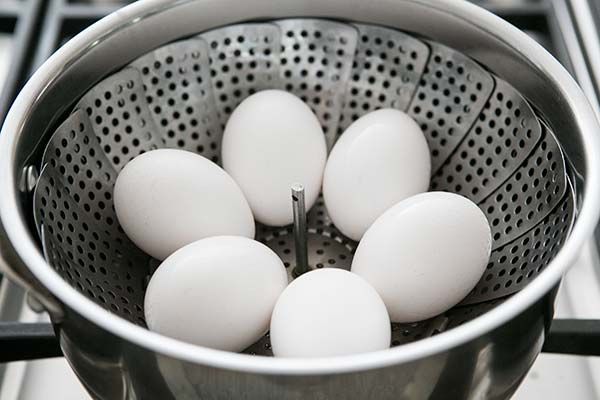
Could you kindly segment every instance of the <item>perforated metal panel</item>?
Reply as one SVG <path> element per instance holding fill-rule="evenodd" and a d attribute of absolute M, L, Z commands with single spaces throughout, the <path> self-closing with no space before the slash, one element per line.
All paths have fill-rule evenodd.
<path fill-rule="evenodd" d="M 452 49 L 434 42 L 427 42 L 431 50 L 429 59 L 408 112 L 420 125 L 428 141 L 430 149 L 433 175 L 444 162 L 450 156 L 467 133 L 488 99 L 494 87 L 494 81 L 491 75 L 471 59 Z"/>
<path fill-rule="evenodd" d="M 448 318 L 448 322 L 445 327 L 446 331 L 470 321 L 486 313 L 501 304 L 507 298 L 498 298 L 493 300 L 488 301 L 474 305 L 463 305 L 455 307 L 445 313 L 446 317 Z"/>
<path fill-rule="evenodd" d="M 116 173 L 99 148 L 86 116 L 83 111 L 77 111 L 66 120 L 51 139 L 43 159 L 45 163 L 34 194 L 35 219 L 43 239 L 45 251 L 51 265 L 68 281 L 85 295 L 107 309 L 133 322 L 144 325 L 143 305 L 144 283 L 148 274 L 147 265 L 149 257 L 134 246 L 120 228 L 113 208 L 112 187 Z"/>
<path fill-rule="evenodd" d="M 534 151 L 512 176 L 483 201 L 478 205 L 486 214 L 492 230 L 493 242 L 493 250 L 513 240 L 539 223 L 560 201 L 567 189 L 567 182 L 564 158 L 556 140 L 549 128 L 544 127 L 542 140 L 538 144 Z"/>
<path fill-rule="evenodd" d="M 542 271 L 557 253 L 566 239 L 574 220 L 574 200 L 572 191 L 568 190 L 566 194 L 552 212 L 545 217 L 538 225 L 523 236 L 492 252 L 488 266 L 481 280 L 462 304 L 471 304 L 509 295 L 518 291 L 524 287 Z"/>
<path fill-rule="evenodd" d="M 75 108 L 84 110 L 92 123 L 92 127 L 104 153 L 118 172 L 129 160 L 146 151 L 162 147 L 163 143 L 148 109 L 139 72 L 132 68 L 127 68 L 113 75 L 99 83 L 83 97 Z"/>
<path fill-rule="evenodd" d="M 439 316 L 423 321 L 411 323 L 392 323 L 392 347 L 396 346 L 433 336 L 465 323 L 487 312 L 503 302 L 506 298 L 501 298 L 474 305 L 462 305 L 454 308 Z"/>
<path fill-rule="evenodd" d="M 47 164 L 47 171 L 59 177 L 59 181 L 67 187 L 72 198 L 96 222 L 104 226 L 107 234 L 115 233 L 117 226 L 117 220 L 113 208 L 113 185 L 117 174 L 97 140 L 88 117 L 83 110 L 76 110 L 57 130 L 46 147 L 42 161 L 42 166 Z"/>
<path fill-rule="evenodd" d="M 323 196 L 324 195 L 320 194 L 312 208 L 309 211 L 307 215 L 308 226 L 312 229 L 318 230 L 319 229 L 335 230 L 339 235 L 343 235 L 335 227 L 329 215 L 324 202 Z"/>
<path fill-rule="evenodd" d="M 328 231 L 323 231 L 319 233 L 312 229 L 308 232 L 308 249 L 309 247 L 308 259 L 309 265 L 314 269 L 319 269 L 329 267 L 350 270 L 354 248 L 353 244 L 348 242 L 342 237 L 333 235 Z M 266 237 L 256 238 L 262 241 L 277 253 L 284 263 L 291 278 L 293 269 L 296 265 L 296 258 L 294 244 L 294 238 L 291 229 L 287 229 Z"/>
<path fill-rule="evenodd" d="M 42 176 L 40 198 L 65 198 L 64 202 L 58 203 L 54 215 L 49 214 L 39 217 L 43 224 L 44 244 L 45 253 L 54 269 L 66 280 L 88 298 L 110 311 L 136 324 L 145 326 L 143 303 L 145 289 L 144 282 L 144 274 L 138 267 L 145 255 L 133 252 L 123 239 L 123 244 L 116 240 L 121 237 L 109 236 L 94 226 L 77 220 L 75 216 L 85 219 L 85 214 L 70 197 L 67 189 L 53 177 L 47 173 Z M 61 217 L 63 212 L 69 216 L 65 219 Z M 114 262 L 118 257 L 120 262 Z"/>
<path fill-rule="evenodd" d="M 358 24 L 358 44 L 346 90 L 343 109 L 340 118 L 338 133 L 340 134 L 354 121 L 368 112 L 383 108 L 391 108 L 405 111 L 408 107 L 415 92 L 429 56 L 429 46 L 407 34 L 392 29 L 368 25 Z"/>
<path fill-rule="evenodd" d="M 260 339 L 255 343 L 243 351 L 243 353 L 251 355 L 257 355 L 266 356 L 270 357 L 273 356 L 272 347 L 270 340 L 270 334 L 268 333 Z"/>
<path fill-rule="evenodd" d="M 346 85 L 348 81 L 357 42 L 357 32 L 355 28 L 349 25 L 325 20 L 300 20 L 292 19 L 277 21 L 282 31 L 281 47 L 281 76 L 284 89 L 297 95 L 310 106 L 320 120 L 329 148 L 333 146 L 336 138 Z"/>
<path fill-rule="evenodd" d="M 512 86 L 500 79 L 496 79 L 496 86 L 493 94 L 480 114 L 477 121 L 452 156 L 432 178 L 431 187 L 437 190 L 446 190 L 460 194 L 478 203 L 506 180 L 529 155 L 541 137 L 541 126 L 531 107 Z"/>
<path fill-rule="evenodd" d="M 424 338 L 429 337 L 444 331 L 449 319 L 444 314 L 431 319 L 419 322 L 409 323 L 391 323 L 392 331 L 392 337 L 391 346 L 394 347 L 399 345 L 409 343 Z"/>
<path fill-rule="evenodd" d="M 216 145 L 221 142 L 222 131 L 212 90 L 208 52 L 208 47 L 205 41 L 198 39 L 191 39 L 164 46 L 136 60 L 130 65 L 139 71 L 142 79 L 145 98 L 159 133 L 166 147 L 182 149 L 195 152 L 217 162 L 220 156 Z"/>
<path fill-rule="evenodd" d="M 201 38 L 207 42 L 210 50 L 210 66 L 212 85 L 222 126 L 224 127 L 231 113 L 244 98 L 260 90 L 276 88 L 280 88 L 279 74 L 280 32 L 279 28 L 273 24 L 241 24 L 218 29 L 200 35 Z"/>

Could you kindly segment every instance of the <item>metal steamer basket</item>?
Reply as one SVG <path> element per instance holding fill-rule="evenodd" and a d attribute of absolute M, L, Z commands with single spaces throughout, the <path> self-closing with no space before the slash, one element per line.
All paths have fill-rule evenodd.
<path fill-rule="evenodd" d="M 570 76 L 543 48 L 506 22 L 469 3 L 450 0 L 342 1 L 187 1 L 146 1 L 126 7 L 100 21 L 70 41 L 37 71 L 14 103 L 0 136 L 0 216 L 5 233 L 0 244 L 2 270 L 25 287 L 50 314 L 65 356 L 90 393 L 98 399 L 414 399 L 509 398 L 540 351 L 553 314 L 552 305 L 560 279 L 597 223 L 599 208 L 600 145 L 594 113 Z M 248 95 L 267 88 L 285 89 L 301 97 L 318 115 L 330 147 L 349 124 L 364 113 L 383 107 L 402 109 L 420 123 L 431 149 L 432 171 L 431 189 L 457 192 L 476 202 L 488 217 L 493 233 L 492 258 L 478 286 L 457 306 L 436 318 L 412 324 L 393 324 L 392 349 L 379 352 L 323 359 L 280 359 L 271 357 L 268 335 L 240 355 L 189 345 L 146 330 L 142 303 L 145 286 L 156 262 L 128 241 L 113 212 L 112 189 L 117 173 L 127 161 L 144 151 L 164 147 L 184 148 L 219 162 L 221 133 L 231 111 Z M 349 268 L 356 244 L 336 231 L 321 200 L 308 212 L 308 263 L 311 268 Z M 259 226 L 256 237 L 278 252 L 291 274 L 297 260 L 292 227 L 271 228 Z"/>

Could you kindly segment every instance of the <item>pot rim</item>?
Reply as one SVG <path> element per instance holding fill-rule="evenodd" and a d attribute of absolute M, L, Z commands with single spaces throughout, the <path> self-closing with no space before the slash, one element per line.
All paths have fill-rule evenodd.
<path fill-rule="evenodd" d="M 582 92 L 566 70 L 547 52 L 531 38 L 502 19 L 479 7 L 465 1 L 445 0 L 404 0 L 408 2 L 428 6 L 468 22 L 477 28 L 493 35 L 517 52 L 524 55 L 550 78 L 559 83 L 582 134 L 586 173 L 583 202 L 571 234 L 561 250 L 544 271 L 525 288 L 486 314 L 451 330 L 432 337 L 383 351 L 338 357 L 306 359 L 271 358 L 219 351 L 189 344 L 151 332 L 110 313 L 78 292 L 60 277 L 46 262 L 20 213 L 18 186 L 15 169 L 18 135 L 36 99 L 69 62 L 96 41 L 120 27 L 136 22 L 163 9 L 186 4 L 193 0 L 172 1 L 148 0 L 132 4 L 109 15 L 83 31 L 61 48 L 38 69 L 22 90 L 9 112 L 0 135 L 0 182 L 5 183 L 0 193 L 0 219 L 11 243 L 20 258 L 33 274 L 59 301 L 106 331 L 152 351 L 178 359 L 214 367 L 245 372 L 284 375 L 304 375 L 346 373 L 384 367 L 413 361 L 456 347 L 490 331 L 519 314 L 553 288 L 576 258 L 583 243 L 592 233 L 600 214 L 600 151 L 600 135 L 595 134 L 599 127 L 593 110 Z M 324 10 L 331 15 L 337 8 L 356 9 L 359 13 L 361 0 L 335 0 L 324 2 L 317 0 L 307 0 L 301 3 L 293 0 L 279 0 L 278 7 L 295 9 L 297 13 L 307 10 Z M 266 0 L 257 0 L 252 3 L 236 3 L 236 7 L 261 8 L 267 10 L 274 5 Z M 399 3 L 389 0 L 373 1 L 370 7 L 397 7 Z M 214 0 L 195 0 L 210 8 Z"/>

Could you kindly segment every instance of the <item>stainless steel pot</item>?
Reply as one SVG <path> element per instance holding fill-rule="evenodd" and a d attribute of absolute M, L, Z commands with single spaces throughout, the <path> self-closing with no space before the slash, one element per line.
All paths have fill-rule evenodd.
<path fill-rule="evenodd" d="M 598 125 L 589 104 L 567 72 L 540 46 L 506 22 L 467 2 L 451 0 L 381 0 L 279 1 L 257 0 L 241 3 L 232 0 L 160 1 L 147 0 L 119 10 L 78 35 L 47 61 L 29 81 L 10 111 L 0 137 L 0 217 L 5 234 L 0 244 L 2 269 L 29 290 L 50 313 L 65 356 L 90 393 L 99 399 L 194 398 L 219 399 L 294 399 L 481 398 L 500 399 L 510 397 L 540 351 L 553 313 L 553 302 L 561 276 L 573 262 L 583 241 L 591 235 L 599 214 L 600 139 L 596 136 Z M 322 17 L 378 24 L 410 31 L 454 48 L 490 67 L 531 101 L 558 138 L 577 178 L 578 217 L 568 240 L 549 266 L 528 286 L 485 314 L 448 332 L 382 352 L 326 359 L 278 359 L 229 353 L 192 346 L 150 332 L 104 310 L 71 287 L 46 263 L 33 227 L 30 190 L 36 178 L 29 167 L 38 160 L 52 130 L 86 91 L 103 77 L 162 44 L 216 27 L 257 18 Z"/>

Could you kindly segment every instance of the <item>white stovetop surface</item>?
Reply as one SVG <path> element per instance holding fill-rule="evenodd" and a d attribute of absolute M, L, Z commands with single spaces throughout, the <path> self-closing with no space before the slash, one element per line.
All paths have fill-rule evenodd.
<path fill-rule="evenodd" d="M 600 398 L 600 358 L 541 354 L 513 399 L 520 400 L 542 399 L 549 400 L 563 400 L 567 398 L 582 400 L 594 400 Z M 63 358 L 29 362 L 17 362 L 9 364 L 0 387 L 0 400 L 37 400 L 46 398 L 51 391 L 53 399 L 70 400 L 90 399 Z M 556 316 L 564 318 L 600 318 L 600 271 L 596 271 L 595 267 L 600 265 L 594 245 L 590 242 L 583 249 L 579 260 L 563 281 L 558 298 Z M 37 321 L 46 318 L 31 311 L 27 306 L 23 305 L 21 315 L 23 321 Z M 579 301 L 583 295 L 587 301 Z"/>
<path fill-rule="evenodd" d="M 572 399 L 581 400 L 595 400 L 600 398 L 600 357 L 587 357 L 549 354 L 541 354 L 538 358 L 525 380 L 514 397 L 515 400 L 529 400 L 533 399 L 556 400 Z M 590 241 L 582 250 L 579 260 L 571 269 L 563 280 L 558 296 L 556 307 L 555 317 L 559 318 L 600 319 L 600 261 L 595 246 Z"/>

